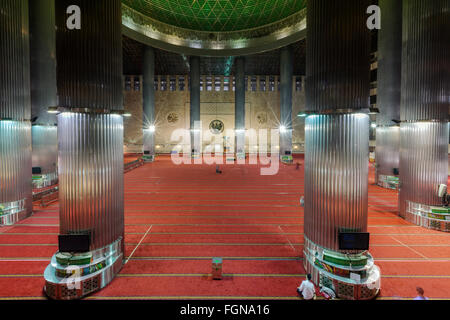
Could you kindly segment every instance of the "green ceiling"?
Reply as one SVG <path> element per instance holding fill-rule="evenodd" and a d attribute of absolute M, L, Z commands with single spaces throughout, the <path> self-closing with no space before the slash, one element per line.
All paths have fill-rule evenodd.
<path fill-rule="evenodd" d="M 278 21 L 291 15 L 299 11 L 305 7 L 306 0 L 121 0 L 124 4 L 143 14 L 161 22 L 180 27 L 193 30 L 210 31 L 220 32 L 221 31 L 235 31 L 253 28 L 263 26 Z"/>

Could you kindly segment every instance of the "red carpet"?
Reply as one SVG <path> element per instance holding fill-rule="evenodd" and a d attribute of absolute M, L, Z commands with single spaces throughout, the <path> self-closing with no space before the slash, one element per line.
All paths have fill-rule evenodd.
<path fill-rule="evenodd" d="M 106 288 L 87 299 L 131 298 L 148 299 L 206 298 L 211 299 L 229 298 L 244 299 L 298 299 L 295 289 L 304 278 L 303 257 L 303 210 L 298 203 L 304 188 L 303 165 L 299 171 L 292 165 L 280 165 L 280 172 L 274 176 L 261 176 L 257 165 L 221 165 L 222 175 L 215 174 L 215 165 L 174 165 L 167 156 L 159 156 L 155 162 L 136 169 L 125 175 L 125 193 L 126 255 L 129 260 L 117 278 Z M 374 186 L 373 168 L 371 168 L 369 183 L 369 231 L 371 235 L 371 251 L 382 271 L 382 291 L 379 299 L 408 299 L 415 296 L 415 286 L 422 286 L 429 298 L 450 299 L 450 235 L 412 225 L 397 216 L 397 193 Z M 36 207 L 34 215 L 14 226 L 0 228 L 0 299 L 17 298 L 43 298 L 42 289 L 44 282 L 42 274 L 50 258 L 57 251 L 58 219 L 58 203 L 43 209 Z M 212 257 L 223 257 L 224 281 L 214 281 L 209 278 Z M 136 155 L 125 155 L 125 162 L 136 161 Z"/>

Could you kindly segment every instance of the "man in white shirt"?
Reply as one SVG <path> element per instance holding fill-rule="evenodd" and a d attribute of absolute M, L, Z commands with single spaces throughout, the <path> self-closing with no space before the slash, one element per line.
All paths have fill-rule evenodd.
<path fill-rule="evenodd" d="M 313 283 L 311 281 L 311 274 L 308 274 L 307 276 L 307 280 L 303 281 L 299 287 L 297 288 L 297 292 L 306 300 L 310 300 L 314 299 L 315 295 L 315 287 Z"/>

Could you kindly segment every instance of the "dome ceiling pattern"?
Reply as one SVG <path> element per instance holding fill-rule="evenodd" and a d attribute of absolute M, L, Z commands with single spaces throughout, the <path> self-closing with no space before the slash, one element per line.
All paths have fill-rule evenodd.
<path fill-rule="evenodd" d="M 245 30 L 259 27 L 279 21 L 288 17 L 296 13 L 305 8 L 306 0 L 121 0 L 124 4 L 146 16 L 164 23 L 172 25 L 181 28 L 200 31 L 221 32 L 225 32 Z"/>

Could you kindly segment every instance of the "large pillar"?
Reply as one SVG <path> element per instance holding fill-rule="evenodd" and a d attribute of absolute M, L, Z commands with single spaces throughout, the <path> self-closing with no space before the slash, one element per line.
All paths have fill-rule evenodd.
<path fill-rule="evenodd" d="M 450 22 L 450 0 L 425 1 L 415 0 L 405 0 L 403 4 L 403 34 L 402 75 L 400 161 L 400 215 L 412 222 L 423 226 L 444 231 L 450 231 L 450 223 L 445 223 L 445 217 L 437 216 L 430 218 L 432 208 L 428 207 L 442 205 L 442 201 L 438 196 L 438 188 L 440 184 L 447 184 L 448 174 L 448 113 L 450 97 L 450 42 L 449 38 Z"/>
<path fill-rule="evenodd" d="M 30 88 L 29 67 L 28 0 L 1 0 L 0 5 L 0 144 L 0 225 L 10 225 L 28 216 L 32 212 L 31 159 Z"/>
<path fill-rule="evenodd" d="M 245 57 L 237 57 L 235 60 L 235 151 L 237 159 L 245 159 L 245 93 Z"/>
<path fill-rule="evenodd" d="M 380 186 L 390 188 L 395 188 L 398 183 L 400 128 L 397 122 L 400 120 L 401 80 L 402 22 L 402 1 L 380 0 L 379 4 L 381 11 L 381 24 L 382 28 L 378 31 L 378 63 L 377 96 L 377 106 L 380 112 L 377 116 L 376 147 L 376 183 Z"/>
<path fill-rule="evenodd" d="M 124 243 L 123 138 L 123 118 L 122 71 L 121 0 L 57 0 L 56 5 L 57 45 L 57 83 L 60 113 L 58 118 L 60 237 L 58 253 L 53 256 L 50 264 L 45 271 L 45 291 L 48 296 L 55 299 L 74 299 L 82 297 L 106 286 L 114 277 L 122 266 Z M 78 5 L 81 11 L 81 30 L 69 30 L 66 25 L 66 9 L 72 5 Z"/>
<path fill-rule="evenodd" d="M 154 81 L 155 75 L 155 53 L 153 48 L 149 46 L 145 46 L 144 50 L 143 81 L 143 154 L 144 161 L 151 162 L 154 160 L 155 152 L 155 102 Z"/>
<path fill-rule="evenodd" d="M 201 135 L 200 114 L 200 58 L 196 56 L 192 56 L 190 59 L 190 119 L 191 141 L 191 153 L 192 157 L 197 157 L 201 152 L 202 145 L 200 139 Z"/>
<path fill-rule="evenodd" d="M 315 0 L 308 3 L 306 104 L 307 112 L 312 114 L 306 118 L 305 133 L 305 227 L 304 261 L 306 272 L 311 273 L 315 282 L 334 290 L 338 297 L 346 299 L 371 299 L 379 293 L 380 274 L 371 255 L 367 251 L 355 250 L 350 251 L 340 250 L 338 236 L 340 232 L 367 232 L 368 212 L 369 117 L 370 45 L 370 32 L 366 26 L 366 10 L 371 0 L 351 0 L 340 2 L 325 0 Z"/>
<path fill-rule="evenodd" d="M 286 46 L 281 49 L 280 66 L 280 156 L 284 162 L 292 162 L 292 93 L 293 81 L 292 83 L 293 75 L 293 50 L 292 46 Z"/>
<path fill-rule="evenodd" d="M 57 107 L 56 70 L 56 45 L 55 22 L 55 0 L 34 0 L 29 2 L 30 8 L 30 19 L 31 75 L 31 113 L 34 120 L 32 128 L 32 165 L 35 171 L 33 178 L 33 188 L 39 188 L 48 186 L 57 182 L 57 136 L 56 115 L 49 113 L 49 107 Z"/>

